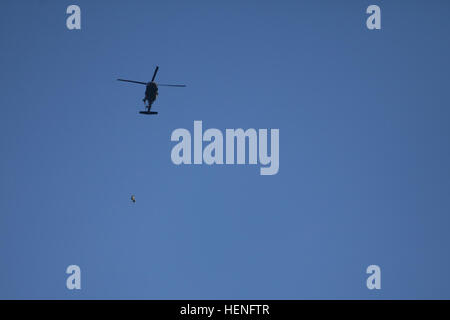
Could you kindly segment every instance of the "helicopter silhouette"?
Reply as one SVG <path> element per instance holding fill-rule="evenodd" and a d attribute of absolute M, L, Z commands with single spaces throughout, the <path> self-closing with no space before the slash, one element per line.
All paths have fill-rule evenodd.
<path fill-rule="evenodd" d="M 141 111 L 138 113 L 143 114 L 158 114 L 158 112 L 152 111 L 151 110 L 152 105 L 153 103 L 156 99 L 158 95 L 158 86 L 177 87 L 186 87 L 186 85 L 162 84 L 158 84 L 154 81 L 159 68 L 160 67 L 156 66 L 152 79 L 150 82 L 143 82 L 131 80 L 121 79 L 116 79 L 119 81 L 134 83 L 139 84 L 146 85 L 145 96 L 143 100 L 144 104 L 147 109 L 146 111 Z M 145 105 L 146 100 L 148 103 L 148 105 Z"/>

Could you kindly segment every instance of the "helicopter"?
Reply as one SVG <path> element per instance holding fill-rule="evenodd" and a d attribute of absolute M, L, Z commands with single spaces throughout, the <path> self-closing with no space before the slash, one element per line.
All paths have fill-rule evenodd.
<path fill-rule="evenodd" d="M 159 68 L 160 67 L 156 66 L 153 76 L 150 82 L 143 82 L 131 80 L 121 79 L 116 79 L 119 81 L 134 83 L 139 84 L 146 85 L 145 96 L 143 100 L 144 104 L 147 109 L 146 111 L 140 111 L 139 114 L 155 115 L 159 113 L 155 111 L 151 111 L 151 108 L 153 103 L 158 95 L 158 86 L 177 87 L 186 87 L 186 85 L 170 84 L 158 84 L 154 81 Z M 145 105 L 145 104 L 147 100 L 148 105 Z"/>

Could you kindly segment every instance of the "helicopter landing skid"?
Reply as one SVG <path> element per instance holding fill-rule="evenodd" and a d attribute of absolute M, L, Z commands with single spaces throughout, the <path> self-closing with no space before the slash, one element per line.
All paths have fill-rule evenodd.
<path fill-rule="evenodd" d="M 154 115 L 158 114 L 158 112 L 154 111 L 140 111 L 139 113 L 141 114 Z"/>

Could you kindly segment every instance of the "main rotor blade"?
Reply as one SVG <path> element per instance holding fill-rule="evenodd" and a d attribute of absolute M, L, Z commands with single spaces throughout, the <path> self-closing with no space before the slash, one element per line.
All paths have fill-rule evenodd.
<path fill-rule="evenodd" d="M 157 84 L 158 86 L 162 86 L 177 87 L 186 87 L 186 85 L 179 85 L 165 84 Z"/>
<path fill-rule="evenodd" d="M 147 83 L 145 82 L 136 81 L 123 79 L 116 79 L 119 81 L 128 82 L 140 84 L 147 85 Z"/>
<path fill-rule="evenodd" d="M 153 82 L 155 78 L 159 68 L 157 65 L 155 70 L 151 81 Z"/>

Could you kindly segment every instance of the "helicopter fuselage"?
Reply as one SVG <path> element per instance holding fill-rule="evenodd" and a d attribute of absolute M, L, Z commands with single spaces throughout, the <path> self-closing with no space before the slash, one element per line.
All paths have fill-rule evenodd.
<path fill-rule="evenodd" d="M 153 82 L 149 82 L 146 84 L 145 99 L 146 100 L 147 100 L 150 106 L 154 101 L 155 101 L 158 94 L 158 87 L 156 83 L 152 81 Z"/>

